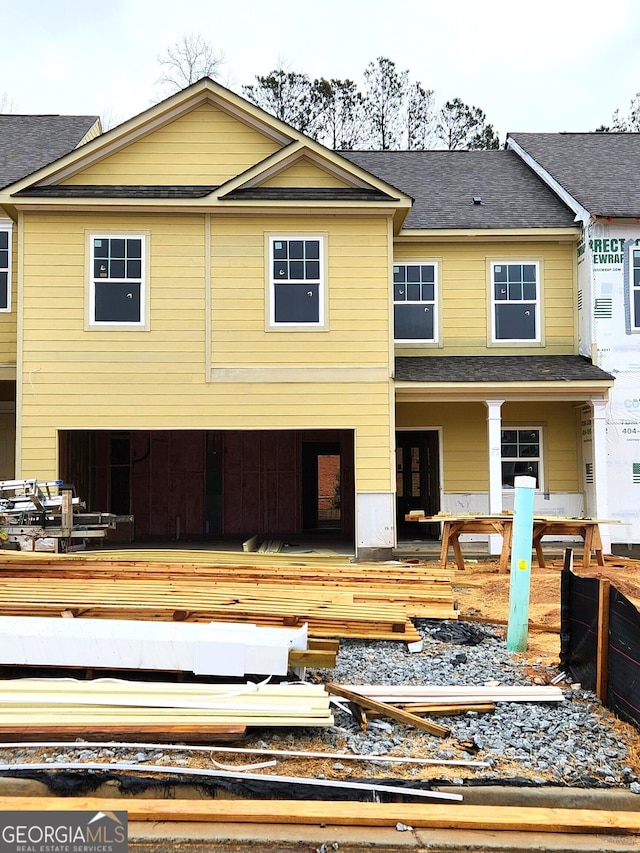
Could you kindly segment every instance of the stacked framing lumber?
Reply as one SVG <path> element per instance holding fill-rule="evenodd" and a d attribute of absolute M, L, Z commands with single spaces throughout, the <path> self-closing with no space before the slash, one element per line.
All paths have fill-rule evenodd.
<path fill-rule="evenodd" d="M 417 829 L 456 829 L 502 831 L 511 830 L 540 833 L 598 833 L 635 835 L 640 833 L 640 812 L 616 811 L 597 809 L 539 808 L 512 806 L 416 803 L 390 803 L 280 800 L 218 800 L 138 799 L 128 798 L 125 803 L 129 821 L 179 821 L 249 823 L 301 825 L 383 826 L 395 827 L 399 822 Z M 64 803 L 64 809 L 107 813 L 123 809 L 123 799 L 90 797 L 6 797 L 0 797 L 0 809 L 24 811 L 37 810 L 57 811 Z"/>
<path fill-rule="evenodd" d="M 218 726 L 254 726 L 259 727 L 330 726 L 334 723 L 329 704 L 329 697 L 322 685 L 302 684 L 177 684 L 157 682 L 132 682 L 116 679 L 101 679 L 90 681 L 77 681 L 73 679 L 13 679 L 0 682 L 0 730 L 22 731 L 26 735 L 49 727 L 75 725 L 77 729 L 89 727 L 105 731 L 112 727 L 190 727 L 195 736 L 200 726 Z"/>
<path fill-rule="evenodd" d="M 53 615 L 65 610 L 73 615 L 110 618 L 187 619 L 194 621 L 252 621 L 257 624 L 294 626 L 308 622 L 310 636 L 402 640 L 410 644 L 421 640 L 409 617 L 457 619 L 450 579 L 437 570 L 408 564 L 352 564 L 345 557 L 261 555 L 258 561 L 255 553 L 154 551 L 137 558 L 136 552 L 113 552 L 66 555 L 7 553 L 1 556 L 0 615 Z"/>

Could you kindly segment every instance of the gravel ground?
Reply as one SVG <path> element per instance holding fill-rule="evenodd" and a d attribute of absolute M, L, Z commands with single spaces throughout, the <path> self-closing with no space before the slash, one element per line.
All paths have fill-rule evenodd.
<path fill-rule="evenodd" d="M 491 715 L 470 711 L 460 715 L 433 718 L 451 729 L 451 735 L 444 740 L 387 719 L 371 720 L 364 733 L 346 710 L 335 708 L 335 728 L 306 730 L 265 730 L 251 736 L 245 746 L 355 753 L 362 756 L 375 755 L 415 756 L 441 760 L 483 761 L 490 765 L 480 770 L 450 766 L 394 765 L 381 759 L 360 764 L 330 760 L 321 763 L 287 759 L 270 772 L 319 778 L 380 778 L 429 779 L 452 784 L 514 784 L 622 788 L 640 795 L 640 734 L 605 710 L 593 694 L 576 685 L 561 683 L 567 700 L 560 703 L 499 703 Z M 420 621 L 416 623 L 425 643 L 423 651 L 411 654 L 403 643 L 341 640 L 337 666 L 332 670 L 310 670 L 308 680 L 344 684 L 521 685 L 548 684 L 559 672 L 542 658 L 527 666 L 505 648 L 504 629 L 485 625 Z M 189 751 L 177 752 L 166 749 L 103 747 L 84 744 L 72 749 L 13 748 L 0 750 L 0 763 L 42 762 L 59 767 L 68 762 L 143 763 L 180 767 L 211 767 L 209 757 Z M 259 759 L 243 756 L 242 763 Z M 234 758 L 218 757 L 229 764 Z"/>

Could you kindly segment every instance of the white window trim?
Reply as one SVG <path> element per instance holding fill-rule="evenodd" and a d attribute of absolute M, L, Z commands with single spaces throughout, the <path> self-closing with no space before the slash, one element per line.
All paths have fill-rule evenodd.
<path fill-rule="evenodd" d="M 629 289 L 628 293 L 629 305 L 629 328 L 632 333 L 640 333 L 640 311 L 637 319 L 635 315 L 635 293 L 640 291 L 640 285 L 635 286 L 633 273 L 634 267 L 633 258 L 634 260 L 634 251 L 640 252 L 640 246 L 633 243 L 629 248 L 629 272 L 628 279 Z M 636 318 L 638 323 L 633 323 Z"/>
<path fill-rule="evenodd" d="M 538 484 L 535 490 L 536 493 L 542 493 L 546 491 L 545 484 L 544 457 L 544 431 L 542 425 L 528 424 L 512 424 L 501 422 L 501 431 L 518 431 L 537 430 L 539 438 L 539 455 L 536 460 L 538 463 Z M 520 457 L 504 457 L 502 454 L 502 440 L 501 443 L 501 462 L 516 458 L 520 461 L 524 459 Z M 512 494 L 514 489 L 504 488 L 501 490 L 507 494 Z"/>
<path fill-rule="evenodd" d="M 433 346 L 439 344 L 440 338 L 439 295 L 439 263 L 435 260 L 405 260 L 394 261 L 392 267 L 392 279 L 391 283 L 392 293 L 392 311 L 395 315 L 395 304 L 428 305 L 433 305 L 433 338 L 412 338 L 408 339 L 395 337 L 395 321 L 392 315 L 394 344 L 408 346 Z M 433 302 L 425 300 L 406 302 L 395 302 L 395 291 L 393 267 L 410 265 L 421 266 L 432 266 L 434 270 L 434 297 Z"/>
<path fill-rule="evenodd" d="M 298 331 L 328 331 L 329 326 L 328 317 L 328 265 L 327 256 L 328 236 L 327 232 L 320 232 L 306 233 L 279 231 L 277 232 L 265 232 L 265 274 L 266 288 L 265 311 L 265 330 L 285 332 Z M 276 241 L 292 241 L 294 240 L 318 240 L 320 244 L 319 251 L 319 317 L 318 322 L 308 323 L 284 323 L 275 321 L 275 303 L 273 269 L 273 246 Z"/>
<path fill-rule="evenodd" d="M 500 259 L 487 259 L 488 271 L 488 283 L 490 311 L 490 345 L 495 346 L 540 346 L 544 344 L 544 339 L 542 327 L 542 279 L 543 265 L 539 259 L 525 258 L 500 258 Z M 535 321 L 536 337 L 530 339 L 512 338 L 508 339 L 496 337 L 496 304 L 518 304 L 518 301 L 508 301 L 504 303 L 496 303 L 495 296 L 494 267 L 507 265 L 534 265 L 536 269 L 536 282 Z"/>
<path fill-rule="evenodd" d="M 149 330 L 149 253 L 150 231 L 113 231 L 105 229 L 85 232 L 86 236 L 86 297 L 85 330 L 124 330 L 139 331 Z M 140 320 L 136 322 L 101 322 L 95 320 L 94 258 L 93 251 L 95 239 L 142 239 L 141 262 L 140 295 Z"/>
<path fill-rule="evenodd" d="M 8 265 L 6 269 L 7 275 L 7 302 L 6 307 L 0 307 L 0 313 L 11 313 L 12 307 L 12 264 L 13 242 L 13 223 L 11 219 L 0 219 L 0 230 L 8 233 Z M 6 268 L 0 268 L 4 272 Z"/>

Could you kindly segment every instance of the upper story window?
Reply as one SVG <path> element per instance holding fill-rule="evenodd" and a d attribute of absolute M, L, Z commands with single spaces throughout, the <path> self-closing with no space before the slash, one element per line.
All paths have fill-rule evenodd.
<path fill-rule="evenodd" d="M 270 278 L 269 327 L 323 327 L 325 323 L 325 307 L 324 238 L 319 236 L 299 237 L 288 237 L 275 236 L 270 238 Z"/>
<path fill-rule="evenodd" d="M 541 430 L 538 426 L 534 428 L 517 428 L 501 430 L 502 489 L 513 489 L 515 478 L 521 476 L 535 477 L 537 490 L 542 489 L 542 465 Z"/>
<path fill-rule="evenodd" d="M 0 312 L 9 312 L 11 309 L 11 268 L 12 230 L 11 225 L 0 223 Z"/>
<path fill-rule="evenodd" d="M 146 321 L 146 236 L 133 234 L 113 235 L 100 235 L 92 234 L 90 238 L 90 309 L 89 322 L 90 326 L 145 327 Z"/>
<path fill-rule="evenodd" d="M 634 247 L 631 253 L 632 257 L 630 285 L 631 330 L 640 331 L 640 249 Z"/>
<path fill-rule="evenodd" d="M 393 265 L 394 319 L 394 338 L 396 342 L 433 342 L 437 340 L 436 294 L 437 286 L 436 263 L 403 263 Z"/>
<path fill-rule="evenodd" d="M 540 287 L 538 262 L 510 262 L 504 263 L 491 261 L 492 341 L 497 342 L 540 342 Z"/>

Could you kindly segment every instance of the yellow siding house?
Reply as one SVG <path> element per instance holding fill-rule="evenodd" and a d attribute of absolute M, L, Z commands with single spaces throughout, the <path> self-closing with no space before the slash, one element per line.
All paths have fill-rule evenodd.
<path fill-rule="evenodd" d="M 570 211 L 510 152 L 331 152 L 207 78 L 107 133 L 97 136 L 0 190 L 0 213 L 10 225 L 14 293 L 0 344 L 9 367 L 15 334 L 15 388 L 8 372 L 0 386 L 16 410 L 15 474 L 70 481 L 93 508 L 134 516 L 136 539 L 231 539 L 320 535 L 347 540 L 360 557 L 387 557 L 400 537 L 417 535 L 403 521 L 408 509 L 498 511 L 508 508 L 514 476 L 527 472 L 536 476 L 538 505 L 563 515 L 586 511 L 580 432 L 582 411 L 605 400 L 612 378 L 577 355 L 576 244 L 579 233 Z"/>

